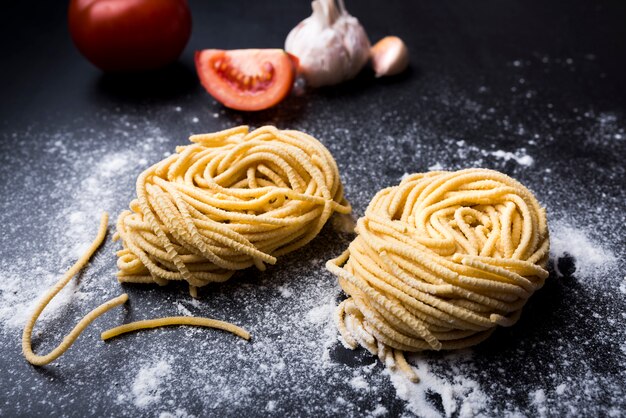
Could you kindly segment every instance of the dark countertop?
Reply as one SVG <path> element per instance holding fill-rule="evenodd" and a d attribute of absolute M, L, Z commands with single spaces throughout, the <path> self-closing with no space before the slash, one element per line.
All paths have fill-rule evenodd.
<path fill-rule="evenodd" d="M 626 412 L 626 337 L 625 314 L 626 194 L 626 4 L 619 2 L 552 1 L 407 2 L 394 0 L 347 2 L 348 10 L 362 21 L 372 41 L 392 33 L 405 39 L 411 53 L 411 70 L 400 76 L 376 81 L 369 69 L 345 85 L 292 96 L 276 108 L 250 115 L 222 108 L 199 87 L 193 66 L 193 50 L 207 48 L 281 47 L 289 30 L 311 12 L 308 2 L 191 2 L 194 25 L 192 37 L 179 63 L 162 72 L 135 77 L 105 76 L 79 56 L 66 33 L 66 2 L 15 2 L 5 8 L 2 41 L 0 124 L 0 261 L 0 348 L 0 416 L 280 416 L 443 415 L 620 416 Z M 72 264 L 82 244 L 91 241 L 102 209 L 111 212 L 110 232 L 114 230 L 114 219 L 133 197 L 135 176 L 196 133 L 214 131 L 240 124 L 269 125 L 306 131 L 321 140 L 335 156 L 356 218 L 361 215 L 377 189 L 397 184 L 405 173 L 481 166 L 501 170 L 528 186 L 547 209 L 552 237 L 551 279 L 530 301 L 518 325 L 499 330 L 482 345 L 459 353 L 424 353 L 413 358 L 423 383 L 411 386 L 360 350 L 353 352 L 341 348 L 329 316 L 340 295 L 334 277 L 323 268 L 324 262 L 340 253 L 353 237 L 330 223 L 308 247 L 284 257 L 268 271 L 245 270 L 227 283 L 204 288 L 194 302 L 183 286 L 120 286 L 114 278 L 117 244 L 109 239 L 86 270 L 36 327 L 35 351 L 48 351 L 90 309 L 125 290 L 131 302 L 99 318 L 66 354 L 48 367 L 33 368 L 21 357 L 21 328 L 34 300 Z M 210 316 L 240 324 L 254 335 L 250 343 L 216 330 L 181 328 L 143 332 L 102 344 L 98 333 L 123 321 L 182 314 Z"/>

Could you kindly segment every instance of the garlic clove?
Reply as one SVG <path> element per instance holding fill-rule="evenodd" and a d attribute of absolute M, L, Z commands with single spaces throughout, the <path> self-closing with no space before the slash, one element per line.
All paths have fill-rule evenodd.
<path fill-rule="evenodd" d="M 375 44 L 370 50 L 373 69 L 374 69 L 376 77 L 389 76 L 398 74 L 402 72 L 408 67 L 409 61 L 409 57 L 408 50 L 404 42 L 399 38 L 395 36 L 387 36 Z"/>

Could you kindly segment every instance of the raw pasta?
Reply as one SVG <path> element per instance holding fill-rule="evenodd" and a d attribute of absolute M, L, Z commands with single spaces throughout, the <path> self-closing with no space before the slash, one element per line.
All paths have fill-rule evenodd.
<path fill-rule="evenodd" d="M 327 268 L 337 276 L 340 285 L 348 296 L 336 309 L 337 326 L 347 346 L 355 349 L 359 344 L 380 357 L 386 365 L 403 369 L 412 380 L 419 380 L 404 358 L 404 352 L 457 349 L 474 345 L 486 339 L 498 325 L 511 326 L 519 319 L 523 306 L 531 295 L 543 285 L 548 273 L 545 268 L 549 254 L 549 237 L 545 212 L 531 192 L 515 180 L 499 172 L 485 169 L 468 169 L 455 172 L 440 171 L 408 176 L 398 186 L 385 189 L 376 194 L 362 218 L 357 223 L 357 237 L 342 255 L 326 264 Z"/>
<path fill-rule="evenodd" d="M 37 320 L 43 311 L 50 302 L 69 282 L 78 272 L 84 268 L 98 248 L 102 245 L 106 235 L 108 220 L 108 214 L 104 213 L 101 218 L 99 229 L 96 237 L 88 249 L 82 256 L 66 273 L 42 298 L 36 306 L 33 313 L 27 322 L 23 331 L 22 340 L 22 351 L 27 361 L 34 365 L 39 366 L 45 365 L 53 361 L 62 355 L 74 342 L 83 331 L 97 318 L 109 310 L 117 306 L 124 304 L 128 299 L 127 294 L 123 294 L 104 303 L 87 314 L 81 320 L 63 340 L 58 346 L 45 355 L 38 355 L 33 352 L 32 347 L 32 335 L 33 329 Z"/>
<path fill-rule="evenodd" d="M 128 294 L 123 294 L 102 304 L 84 316 L 59 345 L 45 355 L 36 355 L 32 348 L 32 332 L 38 318 L 49 303 L 69 282 L 79 271 L 83 269 L 96 251 L 103 243 L 106 235 L 108 220 L 108 213 L 103 213 L 97 235 L 97 236 L 87 250 L 59 281 L 43 296 L 36 306 L 24 329 L 22 337 L 22 352 L 27 361 L 36 366 L 43 366 L 57 359 L 70 348 L 83 331 L 96 319 L 114 307 L 124 304 L 128 299 Z M 233 324 L 209 318 L 187 317 L 166 317 L 150 320 L 133 322 L 110 329 L 102 333 L 102 339 L 106 340 L 122 334 L 139 330 L 165 326 L 182 325 L 200 326 L 221 329 L 232 333 L 246 340 L 250 339 L 250 334 L 245 330 Z"/>
<path fill-rule="evenodd" d="M 123 248 L 118 254 L 119 282 L 156 283 L 164 285 L 173 280 L 184 280 L 189 284 L 191 293 L 195 295 L 197 287 L 229 279 L 235 271 L 255 266 L 263 271 L 265 264 L 274 264 L 277 257 L 302 247 L 316 236 L 333 212 L 348 213 L 352 210 L 344 198 L 336 162 L 326 148 L 313 137 L 297 131 L 283 131 L 269 125 L 249 132 L 246 125 L 211 134 L 195 135 L 190 138 L 192 145 L 177 147 L 177 153 L 148 169 L 138 177 L 136 186 L 137 198 L 130 203 L 130 211 L 124 211 L 117 221 L 117 236 L 122 240 Z"/>
<path fill-rule="evenodd" d="M 221 321 L 209 318 L 182 316 L 175 316 L 173 317 L 167 317 L 138 321 L 121 325 L 103 332 L 101 335 L 101 340 L 107 340 L 123 334 L 145 329 L 157 328 L 160 327 L 182 325 L 215 328 L 230 332 L 246 340 L 250 340 L 250 334 L 245 330 L 228 322 Z"/>

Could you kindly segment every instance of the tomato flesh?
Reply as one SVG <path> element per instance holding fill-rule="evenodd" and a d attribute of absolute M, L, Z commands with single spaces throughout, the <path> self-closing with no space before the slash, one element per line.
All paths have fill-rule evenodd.
<path fill-rule="evenodd" d="M 201 82 L 209 94 L 227 107 L 238 110 L 251 111 L 263 110 L 275 105 L 285 98 L 291 90 L 296 72 L 293 57 L 279 49 L 267 49 L 223 50 L 208 49 L 196 52 L 195 59 L 197 72 Z"/>

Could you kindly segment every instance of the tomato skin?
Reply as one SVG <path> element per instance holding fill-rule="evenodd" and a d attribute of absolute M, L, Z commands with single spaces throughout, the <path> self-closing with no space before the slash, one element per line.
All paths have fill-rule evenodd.
<path fill-rule="evenodd" d="M 68 18 L 70 34 L 79 51 L 91 62 L 102 70 L 115 72 L 151 70 L 162 67 L 176 60 L 183 50 L 191 34 L 191 14 L 186 0 L 70 0 Z"/>
<path fill-rule="evenodd" d="M 296 74 L 297 58 L 280 49 L 217 50 L 213 49 L 196 51 L 195 57 L 196 69 L 202 85 L 218 102 L 231 109 L 247 111 L 257 111 L 266 109 L 275 105 L 284 99 L 288 95 L 292 88 Z"/>

